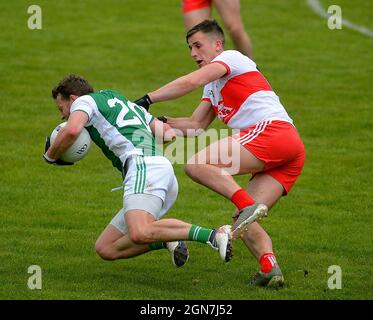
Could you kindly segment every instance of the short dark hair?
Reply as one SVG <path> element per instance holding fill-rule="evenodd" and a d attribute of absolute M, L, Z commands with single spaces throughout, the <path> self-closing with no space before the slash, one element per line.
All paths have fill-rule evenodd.
<path fill-rule="evenodd" d="M 207 34 L 208 33 L 214 34 L 223 40 L 223 46 L 225 41 L 224 33 L 222 29 L 216 21 L 217 20 L 207 19 L 196 25 L 189 30 L 186 35 L 186 39 L 187 43 L 189 38 L 196 33 L 201 31 L 202 32 Z"/>
<path fill-rule="evenodd" d="M 82 77 L 74 74 L 70 74 L 60 81 L 58 85 L 52 89 L 52 96 L 55 100 L 60 93 L 65 99 L 69 99 L 69 96 L 72 95 L 82 96 L 94 92 L 93 87 Z"/>

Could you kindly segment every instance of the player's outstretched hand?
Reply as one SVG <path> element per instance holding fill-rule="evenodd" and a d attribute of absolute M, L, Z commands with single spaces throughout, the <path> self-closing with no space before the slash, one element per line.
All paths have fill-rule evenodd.
<path fill-rule="evenodd" d="M 60 159 L 55 160 L 50 158 L 47 156 L 47 152 L 50 147 L 50 137 L 46 137 L 45 148 L 43 156 L 44 160 L 49 164 L 53 164 L 61 166 L 69 166 L 74 164 L 75 163 L 67 162 L 66 162 Z"/>
<path fill-rule="evenodd" d="M 43 156 L 44 160 L 49 164 L 52 164 L 60 166 L 69 166 L 74 165 L 74 163 L 68 162 L 66 162 L 60 159 L 54 160 L 51 159 L 47 157 L 46 152 Z"/>
<path fill-rule="evenodd" d="M 166 123 L 163 123 L 164 136 L 163 137 L 163 143 L 171 142 L 175 140 L 176 138 L 176 134 L 172 127 Z"/>
<path fill-rule="evenodd" d="M 136 103 L 138 105 L 143 107 L 148 111 L 152 102 L 149 96 L 148 95 L 148 94 L 145 95 L 144 96 L 140 98 L 133 102 Z"/>

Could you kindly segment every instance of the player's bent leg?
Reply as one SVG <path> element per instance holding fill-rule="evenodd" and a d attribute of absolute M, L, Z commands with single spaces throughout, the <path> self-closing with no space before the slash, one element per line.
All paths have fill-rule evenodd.
<path fill-rule="evenodd" d="M 190 227 L 190 224 L 176 219 L 166 219 L 156 220 L 148 213 L 142 210 L 131 210 L 126 213 L 125 217 L 128 227 L 130 240 L 137 244 L 149 244 L 155 242 L 163 241 L 165 242 L 181 240 L 187 240 Z"/>
<path fill-rule="evenodd" d="M 159 197 L 148 194 L 130 194 L 126 196 L 124 201 L 125 205 L 124 210 L 125 224 L 131 241 L 139 245 L 144 244 L 168 242 L 165 246 L 169 251 L 171 255 L 173 263 L 178 267 L 184 265 L 188 259 L 189 255 L 185 242 L 181 240 L 190 240 L 208 244 L 210 240 L 210 236 L 215 233 L 213 229 L 204 228 L 176 219 L 158 219 L 165 210 Z M 231 253 L 230 241 L 228 241 L 231 237 L 230 232 L 225 230 L 221 231 L 218 227 L 219 240 L 216 244 L 216 248 L 219 252 L 223 260 L 228 261 L 230 258 L 225 257 Z M 172 198 L 168 199 L 172 203 L 168 203 L 166 196 L 164 206 L 168 208 L 173 202 Z M 173 185 L 176 180 L 170 183 Z M 227 241 L 222 241 L 227 238 Z"/>
<path fill-rule="evenodd" d="M 244 174 L 263 170 L 265 162 L 259 159 L 251 152 L 237 141 L 237 138 L 229 136 L 221 139 L 211 144 L 204 149 L 200 151 L 188 160 L 188 165 L 208 164 L 223 168 L 231 175 Z"/>
<path fill-rule="evenodd" d="M 173 261 L 175 265 L 184 264 L 188 259 L 189 254 L 182 240 L 187 240 L 196 241 L 202 243 L 209 244 L 213 249 L 218 250 L 221 257 L 226 262 L 230 260 L 232 256 L 231 234 L 229 225 L 214 229 L 203 228 L 199 226 L 190 224 L 176 219 L 163 219 L 148 223 L 146 221 L 139 210 L 131 210 L 126 213 L 126 219 L 128 226 L 130 239 L 137 244 L 143 244 L 151 242 L 168 242 L 167 248 L 169 249 L 170 253 L 174 253 Z M 174 247 L 169 243 L 174 241 L 178 241 L 178 245 Z M 174 248 L 179 251 L 173 252 Z M 175 259 L 179 259 L 178 263 Z"/>
<path fill-rule="evenodd" d="M 110 223 L 105 229 L 97 240 L 95 248 L 97 253 L 102 259 L 111 261 L 111 260 L 131 258 L 150 251 L 153 245 L 139 245 L 132 242 L 127 234 L 124 234 Z M 189 255 L 188 249 L 184 241 L 175 241 L 173 242 L 165 242 L 161 244 L 156 244 L 157 249 L 162 248 L 168 249 L 170 253 L 173 264 L 177 267 L 182 267 L 188 261 Z"/>
<path fill-rule="evenodd" d="M 128 228 L 128 233 L 129 237 L 133 243 L 138 244 L 149 244 L 157 241 L 156 236 L 151 229 L 151 225 L 156 219 L 149 213 L 143 210 L 139 209 L 134 209 L 126 212 L 125 216 L 125 220 Z"/>
<path fill-rule="evenodd" d="M 187 174 L 195 181 L 230 199 L 240 210 L 240 214 L 236 222 L 233 226 L 233 238 L 239 237 L 246 227 L 253 222 L 267 215 L 267 209 L 266 205 L 260 202 L 255 202 L 237 183 L 230 174 L 244 174 L 262 170 L 264 166 L 264 162 L 253 155 L 249 150 L 244 147 L 235 139 L 231 137 L 227 137 L 212 144 L 197 154 L 189 160 L 185 169 Z"/>
<path fill-rule="evenodd" d="M 130 239 L 137 244 L 148 244 L 159 241 L 163 241 L 166 242 L 187 239 L 186 237 L 190 224 L 174 219 L 165 219 L 159 220 L 163 212 L 164 215 L 163 204 L 163 200 L 156 195 L 139 193 L 126 195 L 124 199 L 124 216 Z"/>
<path fill-rule="evenodd" d="M 249 183 L 248 192 L 251 196 L 257 203 L 247 207 L 239 213 L 233 225 L 233 237 L 236 238 L 254 221 L 259 220 L 263 217 L 267 216 L 268 210 L 280 199 L 283 194 L 284 190 L 281 184 L 275 179 L 271 176 L 267 174 L 263 173 L 257 173 L 254 177 Z"/>
<path fill-rule="evenodd" d="M 240 212 L 239 213 L 233 224 L 232 232 L 233 234 L 233 239 L 240 237 L 243 232 L 248 230 L 248 226 L 253 223 L 253 222 L 261 219 L 262 218 L 267 216 L 268 208 L 265 204 L 261 203 L 254 203 L 254 204 L 246 207 Z"/>
<path fill-rule="evenodd" d="M 95 246 L 96 252 L 102 259 L 111 261 L 111 260 L 131 258 L 149 251 L 149 246 L 145 245 L 137 245 L 132 242 L 127 235 L 125 235 L 120 231 L 112 225 L 109 224 L 101 234 L 97 240 Z"/>
<path fill-rule="evenodd" d="M 255 157 L 252 153 L 241 145 L 237 140 L 230 137 L 226 137 L 210 145 L 196 154 L 190 159 L 185 167 L 185 173 L 195 181 L 230 199 L 235 192 L 241 188 L 232 177 L 232 175 L 245 174 L 255 171 L 259 171 L 263 168 L 264 162 Z"/>
<path fill-rule="evenodd" d="M 246 231 L 242 233 L 241 238 L 247 247 L 253 255 L 259 263 L 260 258 L 264 253 L 269 252 L 273 252 L 272 241 L 267 233 L 258 222 L 254 222 L 248 226 Z"/>
<path fill-rule="evenodd" d="M 264 172 L 262 173 L 258 173 L 249 181 L 248 185 L 247 190 L 257 202 L 264 203 L 270 210 L 284 194 L 284 188 L 279 181 L 274 178 L 270 175 Z"/>
<path fill-rule="evenodd" d="M 214 165 L 206 164 L 187 164 L 185 167 L 185 171 L 188 176 L 194 181 L 224 196 L 229 199 L 240 187 L 237 183 L 227 171 L 223 168 Z"/>
<path fill-rule="evenodd" d="M 241 237 L 245 244 L 261 265 L 261 270 L 254 275 L 250 281 L 251 285 L 279 288 L 284 285 L 284 278 L 275 257 L 274 258 L 272 243 L 271 239 L 264 229 L 257 223 L 253 223 L 248 226 L 246 231 L 241 235 Z M 255 175 L 253 179 L 249 183 L 248 190 L 256 201 L 266 204 L 270 208 L 283 196 L 284 189 L 281 184 L 270 175 L 264 173 L 260 173 Z M 267 270 L 263 270 L 263 257 L 266 258 L 266 253 L 271 253 L 269 258 L 265 262 L 271 267 Z"/>

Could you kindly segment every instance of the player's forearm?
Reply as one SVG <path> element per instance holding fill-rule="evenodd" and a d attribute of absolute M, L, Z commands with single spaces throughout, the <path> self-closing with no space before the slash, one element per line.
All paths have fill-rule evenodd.
<path fill-rule="evenodd" d="M 150 97 L 152 102 L 154 103 L 169 100 L 175 99 L 179 97 L 183 96 L 197 88 L 202 85 L 196 81 L 189 75 L 183 76 L 175 80 L 152 92 L 148 93 L 149 97 Z"/>
<path fill-rule="evenodd" d="M 78 134 L 66 131 L 63 127 L 60 132 L 57 136 L 55 141 L 48 150 L 47 155 L 49 158 L 54 159 L 59 159 L 64 152 L 65 151 L 72 145 L 77 138 Z"/>
<path fill-rule="evenodd" d="M 169 124 L 175 131 L 178 136 L 182 136 L 193 137 L 197 136 L 203 132 L 204 130 L 203 126 L 199 123 L 191 118 L 172 118 L 167 116 L 167 124 Z"/>
<path fill-rule="evenodd" d="M 205 66 L 199 69 L 181 77 L 167 84 L 159 89 L 149 93 L 148 94 L 152 103 L 174 99 L 182 96 L 194 90 L 195 89 L 203 86 L 210 82 L 220 78 L 226 74 L 227 70 L 225 66 L 219 63 L 213 63 Z"/>
<path fill-rule="evenodd" d="M 176 135 L 174 131 L 170 126 L 170 125 L 161 121 L 160 121 L 156 118 L 151 122 L 150 127 L 155 138 L 158 143 L 166 143 L 172 141 L 176 138 Z"/>

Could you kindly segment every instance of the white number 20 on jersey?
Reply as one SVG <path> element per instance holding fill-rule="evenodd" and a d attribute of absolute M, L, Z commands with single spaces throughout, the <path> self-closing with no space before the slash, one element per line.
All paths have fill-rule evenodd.
<path fill-rule="evenodd" d="M 115 107 L 117 103 L 121 105 L 122 109 L 118 115 L 116 121 L 117 126 L 119 127 L 123 127 L 133 125 L 144 125 L 149 131 L 150 129 L 148 125 L 148 124 L 143 121 L 134 108 L 135 104 L 134 104 L 129 101 L 128 102 L 128 106 L 121 100 L 117 98 L 112 98 L 107 101 L 108 104 L 110 108 L 111 108 Z M 129 111 L 129 107 L 138 117 L 134 117 L 131 119 L 124 119 L 126 115 Z"/>

